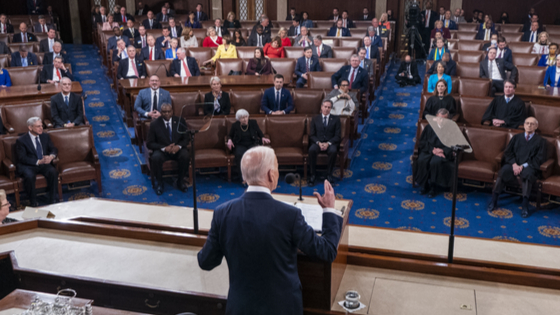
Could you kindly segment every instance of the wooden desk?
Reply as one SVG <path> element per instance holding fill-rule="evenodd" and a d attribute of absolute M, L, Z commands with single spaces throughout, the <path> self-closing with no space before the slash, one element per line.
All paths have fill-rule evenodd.
<path fill-rule="evenodd" d="M 4 104 L 10 102 L 19 101 L 50 100 L 50 97 L 56 94 L 61 92 L 61 87 L 57 84 L 41 84 L 42 89 L 39 92 L 37 89 L 37 85 L 24 85 L 0 88 L 0 104 Z M 72 82 L 72 92 L 78 94 L 82 95 L 82 88 L 80 82 Z"/>
<path fill-rule="evenodd" d="M 556 106 L 560 107 L 560 88 L 540 88 L 536 86 L 518 86 L 515 91 L 515 94 L 525 101 L 530 101 L 534 104 L 540 104 L 545 105 Z"/>

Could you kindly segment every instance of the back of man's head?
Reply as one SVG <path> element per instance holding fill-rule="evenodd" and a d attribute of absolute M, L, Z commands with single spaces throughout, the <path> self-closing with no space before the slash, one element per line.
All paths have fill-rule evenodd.
<path fill-rule="evenodd" d="M 275 163 L 276 157 L 273 149 L 263 146 L 258 146 L 248 150 L 243 156 L 241 163 L 241 170 L 243 178 L 249 185 L 255 185 L 268 186 L 268 172 L 275 168 Z"/>

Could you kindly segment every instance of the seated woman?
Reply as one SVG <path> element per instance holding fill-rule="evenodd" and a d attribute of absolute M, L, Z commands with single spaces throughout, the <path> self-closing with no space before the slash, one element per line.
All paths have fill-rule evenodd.
<path fill-rule="evenodd" d="M 549 46 L 549 53 L 547 54 L 543 54 L 540 59 L 538 63 L 538 66 L 543 67 L 555 66 L 556 64 L 557 55 L 558 49 L 558 44 L 552 42 Z"/>
<path fill-rule="evenodd" d="M 546 72 L 543 85 L 546 87 L 560 87 L 560 79 L 557 75 L 560 71 L 560 58 L 556 58 L 556 66 L 549 66 Z"/>
<path fill-rule="evenodd" d="M 231 44 L 237 47 L 244 46 L 248 45 L 243 37 L 240 29 L 235 29 L 233 35 L 234 36 Z"/>
<path fill-rule="evenodd" d="M 300 27 L 302 27 L 304 26 L 308 28 L 313 28 L 313 21 L 309 19 L 309 15 L 307 11 L 303 11 L 301 16 L 302 18 L 300 22 Z"/>
<path fill-rule="evenodd" d="M 223 28 L 228 29 L 226 30 L 235 29 L 240 29 L 241 27 L 240 21 L 235 19 L 236 16 L 234 12 L 230 11 L 227 16 L 226 18 L 227 19 L 223 21 Z"/>
<path fill-rule="evenodd" d="M 172 60 L 177 59 L 177 52 L 179 41 L 177 38 L 172 38 L 171 41 L 171 48 L 168 48 L 165 52 L 165 56 L 167 60 Z"/>
<path fill-rule="evenodd" d="M 180 44 L 182 48 L 197 47 L 198 47 L 198 41 L 196 37 L 194 36 L 194 32 L 192 28 L 190 27 L 184 27 L 180 39 Z"/>
<path fill-rule="evenodd" d="M 285 58 L 285 51 L 283 46 L 282 48 L 282 42 L 280 37 L 276 36 L 272 41 L 272 42 L 265 44 L 263 50 L 266 58 Z"/>
<path fill-rule="evenodd" d="M 539 33 L 537 43 L 534 44 L 532 51 L 533 54 L 545 55 L 549 54 L 549 47 L 550 43 L 549 39 L 549 35 L 546 31 L 542 31 L 544 32 Z"/>
<path fill-rule="evenodd" d="M 390 30 L 390 23 L 388 18 L 388 14 L 386 13 L 382 13 L 380 18 L 379 20 L 379 24 L 385 26 L 387 30 Z"/>
<path fill-rule="evenodd" d="M 447 89 L 448 89 L 447 93 L 450 94 L 452 90 L 452 81 L 450 76 L 444 73 L 445 69 L 445 67 L 441 61 L 438 61 L 436 68 L 437 73 L 435 73 L 429 77 L 428 85 L 427 88 L 429 93 L 433 93 L 436 88 L 436 84 L 441 80 L 443 80 L 447 82 Z"/>
<path fill-rule="evenodd" d="M 439 37 L 436 41 L 436 47 L 431 50 L 428 57 L 428 60 L 432 60 L 436 61 L 441 60 L 444 53 L 448 52 L 444 45 L 444 39 Z"/>
<path fill-rule="evenodd" d="M 207 64 L 210 63 L 214 64 L 217 59 L 233 59 L 237 58 L 237 54 L 236 47 L 230 43 L 231 40 L 228 34 L 223 37 L 223 44 L 219 46 L 218 47 L 215 56 L 208 60 L 203 62 L 203 64 Z"/>
<path fill-rule="evenodd" d="M 119 27 L 119 24 L 116 22 L 114 22 L 114 18 L 113 15 L 109 15 L 107 18 L 107 22 L 104 22 L 103 24 L 102 31 L 108 31 L 113 30 L 114 27 Z"/>
<path fill-rule="evenodd" d="M 189 27 L 193 29 L 198 28 L 202 28 L 201 23 L 197 21 L 196 21 L 194 12 L 190 12 L 189 14 L 189 18 L 185 24 L 185 27 Z"/>
<path fill-rule="evenodd" d="M 443 36 L 443 38 L 448 39 L 452 38 L 451 37 L 451 35 L 449 29 L 443 27 L 443 21 L 439 20 L 435 22 L 435 26 L 433 30 L 432 29 L 430 38 L 435 38 L 435 33 L 437 32 L 441 32 Z"/>
<path fill-rule="evenodd" d="M 231 107 L 230 98 L 228 93 L 222 91 L 222 87 L 221 82 L 219 77 L 215 76 L 210 79 L 211 92 L 205 94 L 204 103 L 209 104 L 204 106 L 204 115 L 229 115 Z M 214 105 L 210 105 L 211 102 Z"/>
<path fill-rule="evenodd" d="M 249 120 L 249 114 L 245 109 L 241 109 L 236 112 L 236 122 L 231 127 L 228 137 L 227 145 L 229 150 L 234 152 L 237 172 L 239 177 L 241 176 L 240 166 L 242 157 L 246 151 L 255 146 L 266 144 L 270 144 L 270 139 L 264 137 L 264 135 L 260 129 L 258 123 L 254 120 Z"/>
<path fill-rule="evenodd" d="M 250 59 L 247 66 L 246 75 L 268 75 L 272 74 L 272 70 L 271 63 L 264 55 L 263 49 L 260 47 L 256 47 L 254 54 L 254 58 Z"/>
<path fill-rule="evenodd" d="M 434 92 L 434 95 L 429 98 L 426 103 L 424 109 L 422 116 L 423 119 L 426 119 L 426 115 L 430 115 L 435 116 L 440 108 L 446 108 L 449 112 L 449 118 L 451 119 L 455 116 L 456 110 L 456 103 L 455 98 L 448 94 L 448 85 L 446 81 L 442 79 L 436 83 L 436 88 Z"/>
<path fill-rule="evenodd" d="M 485 28 L 483 29 L 479 29 L 479 30 L 475 38 L 475 39 L 479 40 L 490 41 L 493 34 L 497 34 L 494 29 L 494 24 L 492 20 L 488 20 L 485 24 Z"/>
<path fill-rule="evenodd" d="M 8 87 L 12 86 L 12 84 L 10 76 L 8 71 L 0 66 L 0 87 Z"/>
<path fill-rule="evenodd" d="M 7 199 L 6 193 L 4 189 L 0 189 L 0 224 L 5 224 L 13 222 L 17 222 L 17 220 L 6 217 L 9 215 L 10 209 L 10 203 Z"/>
<path fill-rule="evenodd" d="M 287 28 L 281 27 L 278 33 L 278 35 L 281 39 L 282 46 L 284 47 L 288 47 L 292 46 L 291 41 L 291 39 L 287 36 L 288 32 L 286 29 Z"/>
<path fill-rule="evenodd" d="M 207 36 L 204 40 L 203 43 L 203 47 L 217 47 L 222 44 L 222 37 L 218 36 L 214 27 L 215 26 L 212 26 L 207 28 Z"/>
<path fill-rule="evenodd" d="M 508 13 L 504 11 L 503 13 L 502 11 L 501 17 L 498 22 L 498 24 L 510 24 L 509 18 L 509 14 Z"/>

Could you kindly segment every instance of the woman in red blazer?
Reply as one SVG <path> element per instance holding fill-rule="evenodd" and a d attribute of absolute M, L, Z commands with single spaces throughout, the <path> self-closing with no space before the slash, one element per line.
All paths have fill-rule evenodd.
<path fill-rule="evenodd" d="M 207 32 L 207 36 L 204 40 L 203 43 L 203 47 L 217 47 L 222 44 L 222 37 L 219 37 L 216 32 L 215 28 L 213 26 L 208 28 Z"/>
<path fill-rule="evenodd" d="M 267 58 L 285 58 L 285 51 L 283 46 L 282 48 L 282 42 L 280 37 L 276 36 L 272 41 L 271 43 L 267 43 L 264 47 L 263 49 L 264 53 Z"/>
<path fill-rule="evenodd" d="M 288 47 L 292 46 L 292 44 L 291 39 L 287 36 L 288 32 L 285 28 L 281 27 L 278 33 L 279 37 L 280 35 L 282 46 L 284 47 Z"/>

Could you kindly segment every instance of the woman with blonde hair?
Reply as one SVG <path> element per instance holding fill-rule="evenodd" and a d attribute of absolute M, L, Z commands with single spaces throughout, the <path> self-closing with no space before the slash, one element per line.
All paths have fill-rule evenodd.
<path fill-rule="evenodd" d="M 207 28 L 207 36 L 204 40 L 203 43 L 203 47 L 217 47 L 222 44 L 222 37 L 218 36 L 216 30 L 214 26 L 212 26 Z"/>
<path fill-rule="evenodd" d="M 198 47 L 198 41 L 196 37 L 194 36 L 194 32 L 192 28 L 190 27 L 187 27 L 183 28 L 182 33 L 180 39 L 180 47 L 185 48 L 194 47 Z"/>
<path fill-rule="evenodd" d="M 383 13 L 380 18 L 379 20 L 379 24 L 385 26 L 387 30 L 390 30 L 390 24 L 389 20 L 388 15 L 387 13 Z"/>
<path fill-rule="evenodd" d="M 227 15 L 226 19 L 223 22 L 223 27 L 228 30 L 231 29 L 240 29 L 241 27 L 241 25 L 239 21 L 235 19 L 236 16 L 234 12 L 230 11 Z"/>
<path fill-rule="evenodd" d="M 108 15 L 107 18 L 107 22 L 104 22 L 103 24 L 102 31 L 108 31 L 113 30 L 113 27 L 119 27 L 119 24 L 116 22 L 114 22 L 114 16 L 112 15 Z"/>
<path fill-rule="evenodd" d="M 534 44 L 532 51 L 533 54 L 545 55 L 549 53 L 549 47 L 550 43 L 549 38 L 549 34 L 545 31 L 542 32 L 538 34 L 538 39 L 537 43 Z"/>
<path fill-rule="evenodd" d="M 278 33 L 279 38 L 280 36 L 282 46 L 284 47 L 288 47 L 292 46 L 291 39 L 287 36 L 288 32 L 287 28 L 281 27 Z"/>

